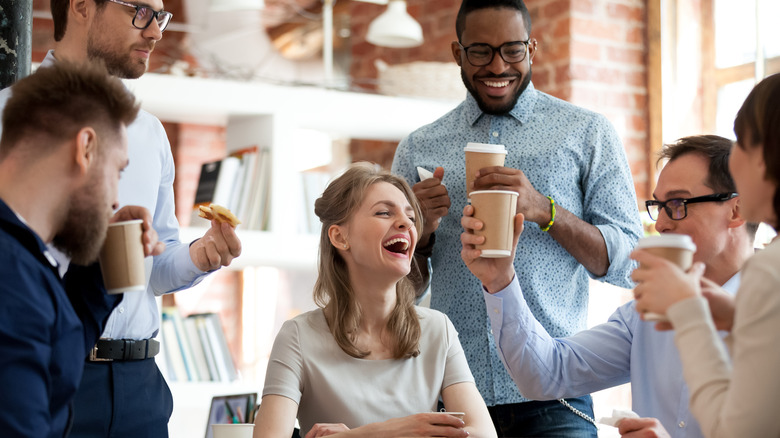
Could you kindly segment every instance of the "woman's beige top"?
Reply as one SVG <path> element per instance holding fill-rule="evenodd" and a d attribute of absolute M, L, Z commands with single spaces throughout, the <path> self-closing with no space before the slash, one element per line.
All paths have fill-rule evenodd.
<path fill-rule="evenodd" d="M 691 398 L 691 410 L 700 423 L 704 435 L 708 437 L 780 437 L 780 340 L 780 239 L 778 239 L 749 259 L 742 271 L 741 284 L 735 299 L 736 310 L 733 329 L 727 341 L 731 357 L 714 329 L 706 300 L 702 298 L 687 299 L 672 306 L 666 311 L 675 328 L 675 339 L 683 365 L 684 376 L 689 386 Z"/>
<path fill-rule="evenodd" d="M 350 428 L 422 412 L 436 411 L 439 395 L 445 387 L 457 383 L 474 381 L 453 325 L 443 313 L 426 308 L 417 308 L 421 326 L 420 355 L 409 359 L 368 360 L 355 358 L 346 354 L 336 343 L 328 328 L 323 312 L 319 309 L 301 315 L 284 323 L 274 343 L 267 370 L 263 396 L 271 394 L 285 396 L 299 404 L 298 417 L 302 433 L 308 432 L 315 423 L 343 423 Z"/>

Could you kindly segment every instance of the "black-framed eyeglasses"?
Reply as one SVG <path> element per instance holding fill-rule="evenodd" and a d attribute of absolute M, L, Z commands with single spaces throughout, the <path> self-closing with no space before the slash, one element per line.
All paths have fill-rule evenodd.
<path fill-rule="evenodd" d="M 646 208 L 650 218 L 655 222 L 658 218 L 659 212 L 662 208 L 671 220 L 681 220 L 687 217 L 687 204 L 707 202 L 723 202 L 732 199 L 739 195 L 734 192 L 707 195 L 687 199 L 683 198 L 676 198 L 665 201 L 649 200 L 645 201 Z"/>
<path fill-rule="evenodd" d="M 478 43 L 464 47 L 459 41 L 458 44 L 465 53 L 467 59 L 473 66 L 483 66 L 488 65 L 493 61 L 496 51 L 506 63 L 517 63 L 523 61 L 527 55 L 530 38 L 525 41 L 512 41 L 504 43 L 498 47 L 494 47 L 490 45 L 482 43 Z"/>
<path fill-rule="evenodd" d="M 132 24 L 135 28 L 143 30 L 149 27 L 153 19 L 156 19 L 160 32 L 164 31 L 172 19 L 172 13 L 164 10 L 156 11 L 149 7 L 145 6 L 141 6 L 119 0 L 107 0 L 107 1 L 132 8 L 136 11 L 132 21 Z"/>

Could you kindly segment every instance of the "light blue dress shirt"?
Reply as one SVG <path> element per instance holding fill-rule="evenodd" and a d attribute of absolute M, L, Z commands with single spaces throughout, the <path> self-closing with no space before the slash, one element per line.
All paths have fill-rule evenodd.
<path fill-rule="evenodd" d="M 641 321 L 632 301 L 620 307 L 612 314 L 607 322 L 565 338 L 552 338 L 534 318 L 528 307 L 516 277 L 507 288 L 492 295 L 483 290 L 484 299 L 501 359 L 522 393 L 531 399 L 546 400 L 580 396 L 631 381 L 632 410 L 641 416 L 657 418 L 673 438 L 703 437 L 699 425 L 689 410 L 689 393 L 683 377 L 681 361 L 674 340 L 674 331 L 660 332 L 654 329 L 655 323 Z M 722 287 L 733 295 L 739 287 L 739 272 Z"/>
<path fill-rule="evenodd" d="M 457 329 L 478 388 L 488 406 L 520 402 L 524 400 L 497 355 L 483 299 L 479 295 L 480 283 L 465 267 L 460 257 L 461 212 L 466 204 L 464 149 L 467 142 L 503 144 L 507 150 L 505 166 L 522 170 L 537 190 L 585 221 L 598 227 L 606 243 L 610 264 L 607 274 L 601 280 L 625 287 L 631 287 L 629 276 L 633 265 L 628 256 L 642 232 L 632 178 L 624 150 L 614 129 L 605 117 L 537 91 L 530 83 L 510 113 L 504 116 L 493 116 L 482 113 L 471 94 L 455 109 L 438 120 L 413 132 L 399 144 L 391 169 L 412 184 L 419 182 L 416 167 L 420 166 L 432 171 L 438 166 L 445 167 L 443 181 L 449 192 L 451 207 L 438 228 L 431 263 L 431 307 L 446 313 Z M 534 223 L 526 222 L 514 263 L 532 312 L 548 332 L 556 336 L 568 336 L 586 327 L 589 272 L 557 242 Z"/>
<path fill-rule="evenodd" d="M 168 138 L 160 121 L 148 112 L 140 110 L 137 118 L 127 129 L 129 165 L 121 175 L 118 188 L 120 206 L 135 205 L 146 207 L 153 216 L 153 227 L 157 232 L 159 240 L 166 243 L 166 249 L 162 255 L 146 258 L 146 271 L 148 279 L 147 291 L 125 293 L 122 302 L 113 311 L 107 322 L 103 337 L 119 339 L 145 339 L 153 337 L 159 331 L 160 319 L 155 296 L 188 288 L 200 281 L 206 274 L 195 266 L 189 254 L 189 245 L 180 243 L 178 222 L 175 216 L 175 203 L 173 189 L 175 168 Z M 11 94 L 12 86 L 0 91 L 0 113 Z M 56 62 L 53 51 L 49 51 L 40 66 L 45 67 Z M 67 266 L 67 260 L 58 259 L 62 267 Z"/>

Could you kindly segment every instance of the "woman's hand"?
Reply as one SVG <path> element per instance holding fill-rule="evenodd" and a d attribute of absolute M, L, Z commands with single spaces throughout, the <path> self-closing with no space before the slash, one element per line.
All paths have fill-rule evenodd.
<path fill-rule="evenodd" d="M 636 301 L 636 310 L 641 314 L 648 312 L 664 315 L 670 306 L 678 302 L 701 294 L 701 281 L 704 270 L 704 264 L 700 262 L 695 263 L 688 272 L 685 272 L 672 262 L 643 250 L 636 250 L 631 253 L 631 258 L 639 262 L 639 266 L 632 274 L 632 278 L 637 284 L 634 290 L 634 297 Z"/>
<path fill-rule="evenodd" d="M 350 430 L 347 426 L 342 423 L 316 423 L 311 429 L 305 436 L 304 438 L 317 438 L 335 434 L 341 432 L 349 431 Z"/>
<path fill-rule="evenodd" d="M 735 308 L 734 296 L 729 293 L 712 281 L 703 277 L 701 282 L 702 294 L 708 302 L 713 321 L 717 330 L 731 331 L 733 324 Z"/>
<path fill-rule="evenodd" d="M 465 425 L 464 421 L 454 416 L 443 413 L 422 413 L 409 416 L 392 419 L 379 424 L 381 432 L 378 435 L 389 437 L 466 437 L 470 434 L 463 429 Z"/>

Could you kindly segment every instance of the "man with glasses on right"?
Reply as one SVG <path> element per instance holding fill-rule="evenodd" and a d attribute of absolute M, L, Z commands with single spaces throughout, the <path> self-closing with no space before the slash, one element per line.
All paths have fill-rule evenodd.
<path fill-rule="evenodd" d="M 504 167 L 483 168 L 475 181 L 475 189 L 502 189 L 518 192 L 517 210 L 525 215 L 526 225 L 514 262 L 523 290 L 528 292 L 530 309 L 552 336 L 569 336 L 585 328 L 590 277 L 628 288 L 633 265 L 628 256 L 642 232 L 630 169 L 620 139 L 607 118 L 536 90 L 531 80 L 532 64 L 539 45 L 532 32 L 529 11 L 521 0 L 464 0 L 456 18 L 457 41 L 450 46 L 468 93 L 464 102 L 438 120 L 411 133 L 396 149 L 392 170 L 408 179 L 424 209 L 424 226 L 415 255 L 425 268 L 431 258 L 431 306 L 448 315 L 457 330 L 478 388 L 486 403 L 499 436 L 596 437 L 597 431 L 592 421 L 592 404 L 589 396 L 560 401 L 536 402 L 523 397 L 504 368 L 495 347 L 482 297 L 478 295 L 479 281 L 470 274 L 460 259 L 460 213 L 467 202 L 463 148 L 470 142 L 502 144 L 508 149 Z M 417 166 L 434 172 L 434 177 L 419 182 Z"/>
<path fill-rule="evenodd" d="M 470 259 L 464 250 L 464 260 L 471 270 L 483 283 L 484 297 L 501 357 L 520 390 L 525 396 L 541 400 L 575 396 L 631 382 L 633 410 L 643 418 L 625 418 L 616 425 L 623 436 L 694 438 L 703 436 L 698 424 L 690 412 L 688 389 L 683 378 L 680 358 L 674 342 L 674 331 L 656 331 L 656 323 L 641 321 L 632 301 L 618 308 L 605 323 L 565 338 L 552 338 L 533 316 L 511 266 L 494 259 L 487 261 Z M 728 170 L 728 160 L 732 142 L 722 137 L 709 135 L 686 137 L 664 147 L 660 159 L 668 160 L 659 177 L 653 200 L 645 202 L 658 232 L 690 235 L 697 248 L 694 259 L 705 264 L 704 293 L 713 308 L 731 303 L 724 291 L 735 294 L 739 284 L 739 269 L 752 254 L 756 225 L 746 223 L 739 213 L 739 198 Z M 464 232 L 464 247 L 471 249 L 472 234 Z M 464 217 L 466 228 L 474 218 Z"/>
<path fill-rule="evenodd" d="M 86 360 L 83 376 L 74 403 L 74 422 L 70 437 L 168 437 L 167 423 L 174 407 L 171 393 L 154 360 L 160 346 L 156 338 L 160 327 L 160 317 L 155 297 L 164 294 L 187 289 L 200 281 L 211 272 L 228 265 L 241 251 L 240 241 L 231 226 L 214 221 L 202 237 L 188 244 L 180 242 L 173 195 L 174 163 L 168 140 L 160 120 L 141 109 L 137 118 L 127 129 L 129 164 L 119 180 L 119 206 L 132 205 L 145 207 L 150 214 L 143 218 L 145 227 L 152 227 L 167 247 L 161 255 L 146 259 L 147 290 L 125 293 L 122 303 L 111 313 L 101 337 Z M 56 45 L 46 56 L 41 66 L 51 65 L 60 60 L 103 63 L 112 76 L 130 79 L 138 78 L 147 71 L 150 56 L 173 15 L 164 10 L 162 0 L 50 0 Z M 0 108 L 14 91 L 11 87 L 0 92 Z"/>

